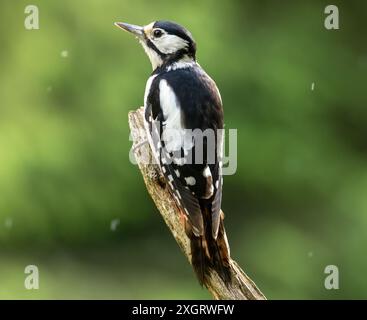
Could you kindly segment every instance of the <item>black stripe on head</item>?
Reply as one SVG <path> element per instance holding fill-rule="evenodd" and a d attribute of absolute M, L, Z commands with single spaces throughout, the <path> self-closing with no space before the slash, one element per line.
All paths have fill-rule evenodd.
<path fill-rule="evenodd" d="M 153 28 L 159 28 L 165 30 L 168 34 L 175 35 L 187 41 L 189 45 L 189 53 L 194 57 L 195 57 L 196 49 L 196 44 L 191 34 L 187 29 L 176 23 L 168 21 L 165 21 L 161 20 L 163 21 L 158 21 L 154 24 Z"/>
<path fill-rule="evenodd" d="M 156 52 L 162 59 L 163 61 L 167 56 L 167 55 L 161 52 L 153 43 L 145 34 L 144 32 L 144 34 L 145 42 L 149 48 L 150 48 Z"/>

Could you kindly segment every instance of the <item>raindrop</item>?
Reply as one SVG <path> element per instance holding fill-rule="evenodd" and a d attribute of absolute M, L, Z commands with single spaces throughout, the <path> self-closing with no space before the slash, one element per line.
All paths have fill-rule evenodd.
<path fill-rule="evenodd" d="M 63 50 L 60 55 L 61 55 L 62 58 L 68 58 L 69 54 L 70 53 L 66 50 Z"/>
<path fill-rule="evenodd" d="M 13 225 L 13 220 L 10 218 L 6 218 L 5 222 L 5 226 L 7 229 L 11 229 Z"/>
<path fill-rule="evenodd" d="M 115 231 L 120 223 L 120 219 L 115 219 L 111 221 L 110 228 L 112 231 Z"/>

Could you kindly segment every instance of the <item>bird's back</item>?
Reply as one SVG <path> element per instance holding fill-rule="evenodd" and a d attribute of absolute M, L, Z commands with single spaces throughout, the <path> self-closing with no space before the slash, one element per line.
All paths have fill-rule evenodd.
<path fill-rule="evenodd" d="M 198 199 L 208 199 L 215 195 L 217 188 L 214 183 L 219 179 L 218 170 L 217 130 L 223 128 L 223 115 L 221 97 L 214 81 L 195 63 L 188 67 L 175 69 L 154 74 L 148 83 L 146 98 L 146 119 L 156 120 L 160 127 L 160 137 L 167 138 L 168 129 L 187 130 L 187 134 L 182 132 L 181 141 L 177 140 L 178 145 L 173 143 L 173 148 L 165 141 L 168 152 L 180 149 L 184 153 L 190 153 L 191 163 L 182 165 L 172 162 L 173 170 L 179 173 L 177 179 L 192 191 Z M 207 134 L 209 129 L 213 134 L 214 140 L 209 143 L 208 138 L 204 138 L 203 145 L 198 146 L 203 150 L 198 150 L 194 140 L 193 147 L 185 137 L 193 131 Z M 202 153 L 203 159 L 194 158 L 200 151 Z M 214 158 L 208 159 L 208 149 Z M 173 137 L 171 130 L 168 139 Z"/>

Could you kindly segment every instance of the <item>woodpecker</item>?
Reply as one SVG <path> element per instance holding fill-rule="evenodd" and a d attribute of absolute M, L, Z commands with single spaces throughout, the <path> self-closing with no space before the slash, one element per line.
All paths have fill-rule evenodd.
<path fill-rule="evenodd" d="M 208 278 L 209 270 L 214 269 L 226 284 L 231 280 L 229 247 L 223 223 L 224 216 L 221 210 L 222 192 L 222 159 L 223 137 L 220 133 L 224 126 L 222 100 L 216 84 L 200 66 L 196 59 L 196 44 L 190 32 L 179 24 L 168 21 L 156 21 L 144 26 L 139 26 L 116 21 L 116 26 L 134 35 L 142 45 L 152 65 L 153 71 L 147 82 L 144 96 L 145 124 L 150 145 L 171 193 L 175 199 L 184 219 L 186 233 L 190 240 L 192 265 L 201 285 L 206 285 Z M 201 140 L 197 137 L 204 132 L 213 132 L 213 135 L 201 135 Z"/>

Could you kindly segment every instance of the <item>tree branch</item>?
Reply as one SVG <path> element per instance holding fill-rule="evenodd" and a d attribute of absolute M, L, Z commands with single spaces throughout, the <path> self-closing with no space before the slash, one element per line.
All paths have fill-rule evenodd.
<path fill-rule="evenodd" d="M 154 162 L 149 144 L 146 143 L 147 137 L 143 122 L 144 114 L 143 108 L 139 108 L 138 110 L 129 112 L 129 122 L 133 143 L 134 156 L 144 179 L 147 189 L 159 211 L 178 244 L 189 261 L 191 262 L 190 244 L 185 232 L 183 223 L 180 217 L 180 212 L 178 207 L 167 187 L 159 179 L 159 167 Z M 262 300 L 266 299 L 265 297 L 257 287 L 254 282 L 250 279 L 234 260 L 231 260 L 231 265 L 232 281 L 227 287 L 215 271 L 210 272 L 207 288 L 212 295 L 216 299 L 253 300 Z"/>

